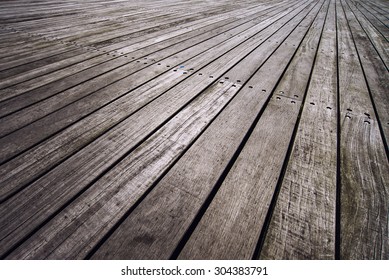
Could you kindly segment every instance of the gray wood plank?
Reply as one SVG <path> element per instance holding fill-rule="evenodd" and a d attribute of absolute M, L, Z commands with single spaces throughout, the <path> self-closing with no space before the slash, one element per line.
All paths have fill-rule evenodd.
<path fill-rule="evenodd" d="M 0 65 L 0 71 L 2 71 L 22 65 L 30 63 L 44 59 L 48 57 L 57 55 L 58 54 L 62 54 L 67 52 L 76 50 L 78 48 L 74 46 L 70 46 L 59 44 L 57 44 L 56 48 L 52 46 L 51 50 L 50 50 L 39 52 L 32 54 L 16 59 L 12 59 L 11 61 L 5 62 Z"/>
<path fill-rule="evenodd" d="M 282 166 L 300 109 L 301 102 L 309 77 L 309 73 L 303 78 L 290 80 L 286 83 L 296 83 L 296 87 L 300 87 L 299 94 L 295 99 L 283 98 L 277 95 L 273 95 L 250 137 L 223 181 L 213 199 L 179 255 L 179 259 L 252 259 L 258 240 L 259 236 Z M 276 93 L 284 90 L 282 82 L 277 86 Z M 283 77 L 292 77 L 288 75 Z"/>
<path fill-rule="evenodd" d="M 350 6 L 343 5 L 354 41 L 363 72 L 366 78 L 367 84 L 368 85 L 375 112 L 379 121 L 379 125 L 382 132 L 382 136 L 384 140 L 386 152 L 388 155 L 389 129 L 389 96 L 385 93 L 389 92 L 389 74 L 388 69 L 381 59 L 382 57 L 378 55 L 378 50 L 371 44 L 370 37 L 360 24 L 361 22 L 354 14 L 350 12 Z"/>
<path fill-rule="evenodd" d="M 368 9 L 363 5 L 359 5 L 355 8 L 357 9 L 361 12 L 366 19 L 378 30 L 387 41 L 389 40 L 389 31 L 388 27 L 384 24 L 373 14 L 372 14 L 370 10 Z"/>
<path fill-rule="evenodd" d="M 30 71 L 26 71 L 18 75 L 14 75 L 11 79 L 9 76 L 6 80 L 0 81 L 0 87 L 3 88 L 8 87 L 44 74 L 49 73 L 58 69 L 62 69 L 79 61 L 85 63 L 86 60 L 94 57 L 100 55 L 100 51 L 105 53 L 109 52 L 111 55 L 113 51 L 119 55 L 125 55 L 132 57 L 131 53 L 157 43 L 162 49 L 162 45 L 166 46 L 167 41 L 177 36 L 186 36 L 181 39 L 183 39 L 192 32 L 196 32 L 196 29 L 200 28 L 204 28 L 203 31 L 207 31 L 209 25 L 214 24 L 218 24 L 219 18 L 216 21 L 208 20 L 205 24 L 203 19 L 192 23 L 184 24 L 177 27 L 174 27 L 156 32 L 127 41 L 109 45 L 98 50 L 99 52 L 94 54 L 89 52 L 63 60 L 58 62 L 43 66 L 37 69 L 31 69 Z M 220 22 L 224 22 L 226 23 L 234 21 L 231 19 L 226 21 L 222 19 Z M 57 78 L 62 78 L 61 73 L 56 74 Z M 82 64 L 79 67 L 79 71 L 83 70 Z M 28 90 L 34 89 L 29 86 Z M 248 16 L 248 21 L 251 17 L 252 16 Z"/>
<path fill-rule="evenodd" d="M 259 112 L 277 83 L 286 66 L 297 48 L 295 43 L 299 42 L 298 33 L 293 33 L 265 63 L 244 86 L 238 95 L 199 139 L 156 186 L 153 190 L 138 206 L 93 256 L 93 259 L 165 259 L 170 257 L 188 229 L 197 213 L 222 174 Z M 311 47 L 316 44 L 310 40 L 315 40 L 315 32 L 307 34 L 303 44 L 304 48 L 299 49 L 290 67 L 300 69 L 308 54 L 313 61 L 313 55 L 309 55 Z M 293 78 L 287 83 L 282 83 L 294 93 L 299 90 Z M 247 63 L 243 63 L 239 69 L 246 67 Z M 131 250 L 123 250 L 123 248 L 131 248 Z M 288 102 L 293 99 L 286 98 Z M 306 77 L 310 76 L 308 71 Z M 307 48 L 307 53 L 303 51 Z"/>
<path fill-rule="evenodd" d="M 218 25 L 205 28 L 201 30 L 196 30 L 192 34 L 190 33 L 180 37 L 176 36 L 167 40 L 162 40 L 158 38 L 153 38 L 154 41 L 150 44 L 138 44 L 120 49 L 121 56 L 133 58 L 140 58 L 144 56 L 152 54 L 155 61 L 162 59 L 208 39 L 212 39 L 216 32 L 224 32 L 231 31 L 230 36 L 237 34 L 245 29 L 253 26 L 256 22 L 248 22 L 253 19 L 265 13 L 255 14 L 249 17 L 239 21 L 224 25 Z M 16 86 L 8 88 L 2 91 L 2 100 L 11 96 L 19 95 L 40 85 L 44 85 L 50 80 L 46 75 L 45 79 L 38 78 L 36 82 L 31 81 L 26 84 L 19 84 Z M 54 94 L 63 90 L 63 85 L 62 87 L 57 84 L 53 84 L 50 88 L 43 88 L 36 92 L 30 94 L 35 102 L 43 98 Z M 14 110 L 27 105 L 29 100 L 26 96 L 21 96 L 20 99 L 12 100 L 8 103 L 3 103 L 2 114 L 9 113 L 14 107 Z M 125 64 L 132 60 L 118 58 L 113 60 L 119 60 L 116 64 L 112 61 L 98 67 L 99 75 L 109 71 L 117 67 Z M 73 85 L 76 81 L 81 82 L 77 76 L 71 76 L 66 82 L 60 81 L 66 84 L 68 88 Z M 85 72 L 80 73 L 79 76 L 82 78 L 96 75 L 93 68 L 91 73 Z M 52 76 L 60 78 L 59 73 L 53 73 Z M 120 68 L 114 76 L 120 77 Z M 267 11 L 269 17 L 275 13 Z M 84 68 L 80 64 L 78 73 Z M 156 55 L 156 51 L 161 51 L 160 55 Z M 64 73 L 69 75 L 65 68 Z M 81 58 L 86 56 L 84 53 Z M 87 57 L 91 56 L 88 53 Z M 68 71 L 72 74 L 71 70 Z"/>
<path fill-rule="evenodd" d="M 8 220 L 7 227 L 2 229 L 2 250 L 5 251 L 38 225 L 73 196 L 92 182 L 99 173 L 103 172 L 134 147 L 173 114 L 189 100 L 206 88 L 215 79 L 237 63 L 243 55 L 248 53 L 263 40 L 273 33 L 269 33 L 264 38 L 259 35 L 239 47 L 232 50 L 200 71 L 204 75 L 195 75 L 191 78 L 171 89 L 169 94 L 165 94 L 137 112 L 104 135 L 70 159 L 54 170 L 0 206 L 8 214 L 1 219 Z M 65 150 L 63 144 L 59 145 L 58 141 L 70 141 L 69 137 L 59 137 L 50 145 L 46 144 L 44 149 L 54 149 L 54 154 L 45 150 L 46 159 L 39 165 L 46 165 L 56 157 L 63 153 L 58 154 L 58 148 L 65 151 L 70 148 L 67 144 Z M 34 206 L 37 212 L 30 211 L 26 212 L 20 210 L 30 203 L 21 202 L 20 199 L 24 200 L 29 198 L 39 204 Z M 20 171 L 26 167 L 38 168 L 32 165 L 31 161 L 19 166 L 16 170 Z M 34 220 L 22 229 L 18 226 L 26 218 Z M 9 212 L 10 208 L 25 214 L 15 216 Z M 82 137 L 88 137 L 79 123 L 78 128 L 83 132 Z M 107 151 L 116 151 L 111 157 L 106 157 Z M 55 205 L 51 203 L 49 208 L 46 202 L 55 200 Z M 63 193 L 63 184 L 67 185 L 66 193 Z M 49 186 L 53 191 L 46 192 L 45 188 Z M 295 13 L 289 13 L 287 17 L 293 18 Z M 79 144 L 80 139 L 75 138 L 75 145 Z M 42 156 L 36 155 L 32 158 L 43 159 Z M 38 200 L 34 198 L 42 195 L 46 196 Z M 83 175 L 81 169 L 89 171 Z M 21 230 L 20 234 L 16 234 L 15 230 Z M 13 174 L 5 173 L 15 176 L 15 168 Z M 203 77 L 210 77 L 205 81 Z M 9 183 L 16 182 L 12 179 Z M 25 194 L 31 192 L 30 196 Z M 32 218 L 35 214 L 39 215 Z M 169 72 L 175 74 L 178 72 Z M 43 184 L 47 186 L 42 188 Z M 10 231 L 14 233 L 9 235 Z M 70 170 L 78 170 L 76 172 Z"/>
<path fill-rule="evenodd" d="M 340 205 L 340 229 L 341 233 L 340 240 L 340 258 L 345 259 L 388 259 L 389 244 L 388 239 L 388 207 L 389 166 L 374 110 L 372 106 L 367 87 L 341 3 L 337 2 L 336 6 L 337 12 L 338 48 L 340 115 L 340 178 L 341 182 Z"/>
<path fill-rule="evenodd" d="M 335 259 L 335 235 L 337 164 L 337 79 L 335 5 L 332 0 L 328 13 L 309 85 L 305 102 L 290 157 L 269 226 L 260 256 L 261 259 Z"/>
<path fill-rule="evenodd" d="M 368 1 L 360 2 L 356 2 L 355 5 L 360 5 L 362 6 L 379 20 L 385 25 L 388 27 L 389 25 L 389 15 L 388 6 L 379 6 L 377 5 L 377 1 L 371 2 L 373 1 Z"/>
<path fill-rule="evenodd" d="M 389 189 L 388 134 L 389 130 L 388 101 L 387 1 L 329 0 L 298 2 L 289 0 L 193 1 L 189 7 L 186 1 L 138 0 L 38 1 L 0 1 L 0 125 L 0 158 L 3 162 L 0 171 L 0 257 L 15 259 L 30 258 L 156 259 L 236 258 L 295 259 L 389 259 L 388 215 Z M 293 29 L 310 6 L 324 1 L 323 9 L 313 23 L 307 19 Z M 320 45 L 318 41 L 328 2 L 335 6 L 337 31 L 328 24 L 334 20 L 332 5 Z M 339 81 L 336 101 L 334 92 L 336 72 Z M 317 46 L 318 51 L 314 67 L 313 62 Z M 308 16 L 314 20 L 314 12 Z"/>
<path fill-rule="evenodd" d="M 385 65 L 386 69 L 389 70 L 389 53 L 388 42 L 371 24 L 358 10 L 347 2 L 346 3 L 347 7 L 352 9 L 353 15 L 350 14 L 350 17 L 355 17 L 361 26 L 363 31 L 364 31 L 371 42 L 374 46 L 382 60 Z M 346 10 L 349 11 L 349 9 Z"/>
<path fill-rule="evenodd" d="M 116 222 L 127 210 L 153 183 L 174 161 L 193 140 L 207 125 L 240 88 L 232 83 L 225 83 L 215 83 L 142 144 L 97 183 L 94 187 L 89 189 L 66 210 L 61 212 L 61 217 L 53 221 L 47 226 L 50 237 L 46 236 L 45 241 L 40 238 L 30 240 L 27 244 L 21 246 L 8 257 L 10 258 L 31 258 L 35 259 L 48 258 L 60 259 L 69 258 L 84 258 L 93 245 L 101 239 L 107 229 L 113 226 Z M 84 220 L 82 225 L 73 218 Z M 121 177 L 120 181 L 111 179 Z M 58 229 L 53 232 L 53 226 Z M 78 238 L 71 238 L 74 234 Z M 67 223 L 74 220 L 74 223 Z"/>
<path fill-rule="evenodd" d="M 215 53 L 230 55 L 229 51 L 233 48 L 233 50 L 237 55 L 237 59 L 243 56 L 245 52 L 249 52 L 255 48 L 257 40 L 264 40 L 285 23 L 288 19 L 282 17 L 289 12 L 285 11 L 275 17 L 265 20 L 232 38 L 226 41 L 223 34 L 220 35 L 220 41 L 215 42 L 211 41 L 206 41 L 201 44 L 185 50 L 180 54 L 164 60 L 132 75 L 98 91 L 90 95 L 76 103 L 72 104 L 70 108 L 79 108 L 75 110 L 65 107 L 55 112 L 56 117 L 49 115 L 44 118 L 0 139 L 2 144 L 1 151 L 1 159 L 4 161 L 26 149 L 53 133 L 56 132 L 103 105 L 111 100 L 131 93 L 131 89 L 141 85 L 148 80 L 166 71 L 165 69 L 178 65 L 177 63 L 197 69 L 207 64 L 211 61 L 215 60 Z M 81 84 L 78 88 L 74 88 L 60 95 L 54 96 L 57 102 L 52 102 L 50 106 L 58 106 L 65 102 L 71 98 L 77 98 L 81 94 L 85 94 L 99 86 L 98 84 L 87 85 Z M 117 75 L 125 75 L 125 72 L 108 73 L 108 76 L 103 79 L 102 83 Z M 183 61 L 187 56 L 191 57 L 194 55 L 198 55 L 187 61 Z M 133 71 L 133 68 L 124 68 L 128 71 Z M 43 131 L 36 127 L 46 127 Z M 16 122 L 18 122 L 16 118 L 11 118 Z M 181 81 L 186 76 L 181 76 Z M 202 52 L 207 48 L 207 52 Z M 53 119 L 58 120 L 53 123 Z M 6 130 L 8 126 L 3 127 Z"/>

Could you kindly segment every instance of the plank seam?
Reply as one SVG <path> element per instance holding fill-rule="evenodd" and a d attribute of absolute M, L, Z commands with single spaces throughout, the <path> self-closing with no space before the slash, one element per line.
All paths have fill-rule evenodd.
<path fill-rule="evenodd" d="M 341 236 L 341 150 L 340 146 L 341 140 L 341 125 L 340 102 L 340 91 L 339 82 L 340 78 L 339 73 L 339 49 L 338 30 L 338 26 L 337 5 L 335 5 L 335 16 L 336 26 L 335 30 L 336 40 L 336 64 L 337 86 L 337 94 L 336 92 L 337 98 L 337 153 L 336 176 L 336 200 L 335 205 L 336 203 L 335 216 L 335 259 L 340 261 Z"/>

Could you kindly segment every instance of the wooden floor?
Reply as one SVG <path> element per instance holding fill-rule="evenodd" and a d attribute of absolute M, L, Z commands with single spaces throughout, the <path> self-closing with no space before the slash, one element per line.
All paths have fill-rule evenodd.
<path fill-rule="evenodd" d="M 389 2 L 384 0 L 244 0 L 238 1 L 128 0 L 63 0 L 17 1 L 0 1 L 0 255 L 2 259 L 389 259 L 389 163 L 388 159 L 389 123 Z"/>

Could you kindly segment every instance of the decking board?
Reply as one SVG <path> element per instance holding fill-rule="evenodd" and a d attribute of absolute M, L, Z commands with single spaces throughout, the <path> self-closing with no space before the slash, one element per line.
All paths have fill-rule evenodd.
<path fill-rule="evenodd" d="M 335 4 L 331 3 L 323 28 L 312 72 L 298 128 L 286 170 L 273 213 L 271 213 L 271 221 L 267 230 L 260 258 L 265 259 L 308 259 L 313 257 L 317 259 L 335 259 L 335 235 L 337 160 L 337 76 L 336 45 Z M 316 36 L 317 41 L 320 36 Z"/>
<path fill-rule="evenodd" d="M 282 73 L 290 57 L 294 53 L 293 37 L 281 45 L 276 51 L 277 55 L 271 56 L 252 76 L 245 84 L 241 91 L 226 109 L 184 156 L 158 184 L 149 196 L 144 200 L 118 229 L 112 237 L 94 254 L 92 258 L 103 258 L 107 257 L 136 259 L 155 258 L 161 254 L 167 258 L 175 253 L 174 250 L 181 238 L 188 238 L 184 235 L 201 206 L 200 202 L 206 198 L 212 190 L 238 148 L 247 132 L 257 116 L 277 81 L 278 75 L 271 77 L 267 73 Z M 144 219 L 154 221 L 160 222 L 146 227 L 141 224 Z M 178 200 L 165 209 L 159 207 L 168 201 Z M 138 249 L 130 251 L 122 250 L 130 243 Z M 143 241 L 142 234 L 155 242 L 147 243 Z M 183 210 L 192 216 L 186 215 L 178 218 Z M 224 120 L 229 115 L 235 115 L 234 119 Z M 176 189 L 178 193 L 171 198 L 172 191 Z M 170 222 L 174 223 L 174 227 L 166 227 Z M 232 73 L 227 73 L 225 76 L 231 79 Z M 190 186 L 196 181 L 196 189 Z M 247 63 L 243 63 L 240 68 L 246 67 Z M 219 132 L 220 139 L 214 135 Z M 171 216 L 177 217 L 172 221 Z M 263 79 L 264 75 L 268 79 Z"/>
<path fill-rule="evenodd" d="M 88 183 L 94 180 L 95 176 L 83 177 L 79 177 L 77 172 L 70 170 L 76 170 L 81 168 L 86 170 L 95 169 L 97 174 L 101 172 L 106 172 L 110 169 L 110 165 L 127 153 L 132 147 L 136 147 L 138 141 L 144 140 L 144 136 L 153 131 L 167 119 L 195 96 L 205 89 L 216 79 L 221 76 L 228 69 L 237 63 L 245 53 L 247 54 L 257 47 L 258 43 L 266 39 L 273 34 L 270 30 L 265 29 L 264 34 L 255 29 L 252 31 L 254 36 L 249 39 L 250 43 L 240 44 L 234 49 L 226 53 L 202 69 L 201 72 L 197 73 L 183 82 L 172 88 L 139 111 L 135 107 L 135 113 L 121 122 L 113 130 L 105 134 L 79 153 L 74 155 L 72 160 L 66 162 L 58 167 L 54 173 L 67 174 L 64 179 L 78 181 L 73 183 L 75 188 L 69 189 L 73 195 L 83 189 L 83 187 L 88 187 Z M 49 201 L 51 196 L 64 196 L 60 199 L 55 199 L 58 208 L 62 206 L 71 196 L 65 192 L 65 196 L 61 195 L 64 190 L 61 188 L 62 182 L 57 180 L 59 175 L 40 178 L 47 181 L 48 186 L 58 191 L 49 192 L 47 198 Z M 2 233 L 13 239 L 17 239 L 18 236 L 15 231 L 12 236 L 8 235 L 9 228 L 18 228 L 20 223 L 25 217 L 20 216 L 16 221 L 12 221 L 7 228 L 3 229 Z M 115 143 L 116 147 L 116 155 L 108 160 L 104 155 L 109 143 Z M 15 205 L 14 210 L 20 212 L 19 207 L 26 207 L 20 203 L 18 197 L 22 197 L 26 196 L 26 192 L 21 192 L 10 202 Z M 36 217 L 35 221 L 27 227 L 30 228 L 37 224 L 48 215 L 45 210 L 42 215 L 39 211 L 35 213 L 29 211 L 28 215 L 32 215 L 37 214 L 40 218 Z M 305 7 L 302 7 L 294 13 L 290 13 L 279 24 L 278 29 L 297 13 Z M 35 188 L 28 187 L 25 191 L 36 193 Z M 5 214 L 4 219 L 6 220 L 13 216 L 11 213 Z M 52 205 L 52 209 L 47 209 L 48 213 L 54 212 L 56 208 Z M 181 76 L 184 74 L 176 71 L 172 75 Z M 98 119 L 92 117 L 93 121 L 98 127 Z M 143 119 L 144 112 L 149 112 L 146 119 Z M 104 152 L 100 156 L 96 156 L 99 150 Z M 208 78 L 208 82 L 204 82 L 203 75 Z M 34 201 L 36 196 L 27 195 Z M 72 168 L 65 167 L 66 173 L 64 173 L 64 166 L 72 166 Z M 4 210 L 10 207 L 7 202 Z M 142 125 L 138 124 L 140 120 L 144 121 Z M 42 205 L 43 199 L 38 204 Z M 68 176 L 73 173 L 76 176 Z M 56 180 L 61 184 L 55 184 Z M 48 163 L 42 162 L 43 166 Z M 95 141 L 95 136 L 91 135 L 93 138 Z M 81 156 L 82 161 L 78 160 Z"/>
<path fill-rule="evenodd" d="M 132 113 L 163 93 L 174 85 L 168 82 L 175 76 L 176 78 L 181 80 L 189 75 L 182 75 L 183 71 L 178 72 L 177 75 L 168 71 L 165 76 L 161 76 L 157 79 L 153 79 L 152 84 L 146 84 L 130 93 L 134 96 L 141 94 L 138 102 L 134 102 L 134 100 L 128 100 L 131 104 L 132 110 L 128 108 L 127 102 L 123 102 L 128 95 L 124 95 L 123 98 L 119 98 L 109 106 L 103 107 L 96 112 L 97 114 L 88 116 L 81 122 L 75 124 L 76 128 L 84 125 L 84 123 L 89 123 L 92 119 L 98 126 L 89 130 L 88 133 L 83 133 L 82 137 L 84 140 L 78 139 L 75 144 L 78 146 L 88 144 L 84 142 L 89 136 L 89 141 L 93 140 L 97 137 L 92 134 L 93 130 L 97 131 L 100 135 L 115 124 L 114 120 L 121 121 Z M 74 126 L 71 126 L 62 132 L 48 140 L 49 143 L 55 143 L 56 141 L 62 144 L 54 146 L 45 144 L 41 145 L 40 144 L 35 148 L 9 162 L 10 163 L 5 165 L 3 174 L 7 174 L 8 170 L 15 170 L 12 175 L 16 180 L 9 180 L 10 178 L 5 175 L 5 179 L 8 181 L 6 189 L 11 189 L 15 187 L 15 183 L 19 182 L 24 179 L 26 175 L 30 176 L 31 172 L 23 169 L 27 166 L 31 166 L 29 162 L 25 162 L 25 158 L 31 157 L 34 154 L 33 158 L 39 158 L 42 164 L 38 165 L 34 165 L 35 170 L 46 166 L 53 162 L 53 157 L 47 158 L 44 154 L 59 148 L 63 144 L 64 139 L 68 143 L 74 142 L 80 135 L 83 131 L 77 128 L 74 134 Z M 199 60 L 195 57 L 192 62 L 190 61 L 185 62 L 184 65 L 190 65 L 186 68 L 202 65 L 206 65 L 210 60 L 214 59 L 214 49 L 210 49 L 199 57 L 203 60 Z M 230 49 L 229 45 L 223 44 L 218 47 L 218 51 L 222 53 Z M 170 64 L 158 63 L 154 67 L 160 71 Z M 102 112 L 108 112 L 113 109 L 114 115 L 107 119 Z M 127 106 L 125 110 L 121 111 L 117 109 L 117 104 L 121 104 L 121 106 Z M 242 46 L 234 51 L 238 53 L 238 54 L 248 46 Z M 198 72 L 206 77 L 213 74 L 211 70 L 210 73 L 204 73 Z M 96 116 L 101 116 L 104 121 L 99 124 L 99 117 Z M 69 145 L 66 150 L 63 150 L 68 152 L 71 151 Z M 61 151 L 56 158 L 63 156 Z M 146 92 L 148 90 L 153 87 L 154 87 L 152 91 Z M 146 99 L 142 97 L 147 92 Z M 267 36 L 272 35 L 269 31 Z M 42 137 L 39 134 L 35 137 Z M 124 88 L 125 93 L 128 91 Z M 231 38 L 233 41 L 237 39 Z M 260 38 L 257 40 L 265 40 Z M 187 49 L 190 53 L 191 49 Z M 76 112 L 79 114 L 84 112 Z M 38 155 L 35 151 L 39 151 Z M 143 100 L 143 103 L 138 103 Z M 43 151 L 39 148 L 42 147 Z M 251 41 L 255 39 L 251 38 Z M 141 72 L 140 76 L 143 76 Z M 154 98 L 149 98 L 154 96 Z M 31 135 L 29 139 L 31 140 Z"/>
<path fill-rule="evenodd" d="M 388 213 L 389 193 L 389 159 L 388 148 L 389 126 L 388 69 L 389 3 L 381 0 L 293 0 L 190 1 L 120 1 L 91 0 L 85 1 L 41 1 L 37 3 L 22 1 L 0 1 L 0 258 L 5 259 L 332 259 L 389 259 Z"/>

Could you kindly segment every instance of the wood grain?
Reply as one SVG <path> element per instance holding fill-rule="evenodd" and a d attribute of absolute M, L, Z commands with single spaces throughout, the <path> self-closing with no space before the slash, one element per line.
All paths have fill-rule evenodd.
<path fill-rule="evenodd" d="M 297 132 L 286 171 L 282 182 L 277 200 L 260 257 L 264 259 L 335 259 L 335 236 L 337 160 L 337 82 L 335 3 L 331 2 L 325 22 L 322 36 L 315 36 L 317 46 L 319 37 L 321 42 L 318 46 L 317 54 Z"/>
<path fill-rule="evenodd" d="M 389 131 L 388 69 L 389 3 L 382 0 L 244 0 L 170 1 L 78 0 L 30 1 L 0 1 L 0 258 L 15 259 L 257 259 L 389 259 L 388 217 Z"/>
<path fill-rule="evenodd" d="M 273 95 L 251 135 L 203 216 L 179 256 L 180 259 L 252 259 L 258 240 L 259 236 L 286 154 L 291 136 L 299 113 L 302 96 L 292 99 Z M 305 80 L 292 80 L 302 88 L 297 92 L 304 92 L 309 75 L 305 75 Z M 311 22 L 316 15 L 321 5 L 317 5 L 306 20 L 306 24 Z M 274 91 L 278 93 L 281 89 L 280 84 Z M 272 157 L 266 156 L 271 150 Z"/>
<path fill-rule="evenodd" d="M 349 30 L 343 8 L 343 3 L 337 2 L 337 15 L 339 66 L 340 126 L 341 194 L 340 198 L 341 202 L 340 210 L 341 216 L 340 257 L 346 259 L 388 259 L 389 244 L 388 239 L 388 192 L 389 166 L 376 118 L 369 95 L 368 89 L 358 59 L 354 43 Z"/>

